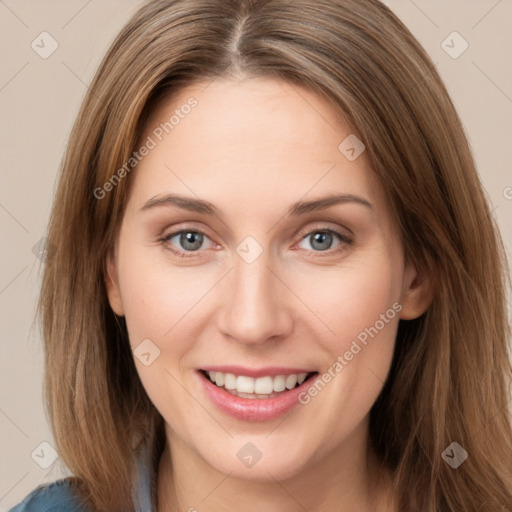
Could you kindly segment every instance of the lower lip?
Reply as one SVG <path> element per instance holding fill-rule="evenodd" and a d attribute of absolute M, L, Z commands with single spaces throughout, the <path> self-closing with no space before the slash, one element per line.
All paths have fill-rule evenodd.
<path fill-rule="evenodd" d="M 233 395 L 224 389 L 219 387 L 214 384 L 199 370 L 199 375 L 203 383 L 204 388 L 207 395 L 214 404 L 223 412 L 237 419 L 247 421 L 267 421 L 276 419 L 289 412 L 300 403 L 298 400 L 299 395 L 304 392 L 311 386 L 315 379 L 315 375 L 307 379 L 304 383 L 297 387 L 282 393 L 272 398 L 262 399 L 251 399 L 243 398 Z"/>

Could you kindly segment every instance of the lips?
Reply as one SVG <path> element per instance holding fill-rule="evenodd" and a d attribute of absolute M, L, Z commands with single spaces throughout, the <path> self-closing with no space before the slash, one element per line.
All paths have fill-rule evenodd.
<path fill-rule="evenodd" d="M 245 375 L 236 375 L 232 373 L 209 371 L 205 373 L 213 383 L 221 387 L 238 396 L 242 394 L 247 395 L 245 398 L 268 398 L 272 395 L 290 390 L 303 383 L 310 374 L 306 373 L 295 373 L 287 375 L 282 374 L 274 376 L 268 375 L 256 378 Z"/>
<path fill-rule="evenodd" d="M 216 407 L 225 413 L 240 420 L 251 421 L 266 421 L 274 419 L 288 412 L 299 403 L 298 396 L 310 386 L 318 372 L 300 369 L 270 368 L 255 370 L 230 366 L 219 367 L 204 369 L 198 371 L 206 394 Z"/>

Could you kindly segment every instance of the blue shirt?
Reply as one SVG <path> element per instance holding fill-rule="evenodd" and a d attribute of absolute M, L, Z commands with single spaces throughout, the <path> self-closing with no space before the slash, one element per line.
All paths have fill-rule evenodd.
<path fill-rule="evenodd" d="M 71 488 L 69 478 L 64 478 L 55 482 L 40 486 L 26 496 L 24 500 L 7 512 L 92 512 L 82 504 L 81 504 Z M 150 451 L 146 449 L 141 454 L 137 461 L 137 473 L 132 497 L 134 502 L 135 512 L 154 512 L 154 499 L 155 479 L 156 475 L 152 469 L 149 455 Z"/>

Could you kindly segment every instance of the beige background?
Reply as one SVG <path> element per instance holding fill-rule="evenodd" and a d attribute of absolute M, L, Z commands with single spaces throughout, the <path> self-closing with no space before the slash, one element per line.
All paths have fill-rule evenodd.
<path fill-rule="evenodd" d="M 64 474 L 58 459 L 52 463 L 51 449 L 41 442 L 53 443 L 41 402 L 42 350 L 37 328 L 33 326 L 34 309 L 40 278 L 40 261 L 31 250 L 44 234 L 58 168 L 68 134 L 82 98 L 100 60 L 114 36 L 139 3 L 134 0 L 31 0 L 0 0 L 0 39 L 1 43 L 0 92 L 1 139 L 0 235 L 2 242 L 2 263 L 0 269 L 0 303 L 2 356 L 0 360 L 0 512 L 8 509 L 40 483 L 56 479 Z M 509 27 L 512 16 L 512 0 L 458 0 L 454 1 L 388 0 L 387 4 L 395 11 L 429 52 L 447 85 L 462 119 L 475 154 L 480 173 L 510 254 L 512 246 L 512 34 Z M 48 59 L 42 59 L 30 46 L 44 30 L 58 42 L 58 48 Z M 455 30 L 469 43 L 468 49 L 454 60 L 440 45 Z M 461 48 L 461 40 L 449 40 L 455 51 Z"/>

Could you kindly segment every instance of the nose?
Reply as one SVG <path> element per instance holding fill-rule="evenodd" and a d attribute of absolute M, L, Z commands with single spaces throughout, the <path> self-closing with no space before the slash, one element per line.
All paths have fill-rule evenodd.
<path fill-rule="evenodd" d="M 254 345 L 261 344 L 268 340 L 274 340 L 286 337 L 293 330 L 293 319 L 290 309 L 291 293 L 277 276 L 276 270 L 269 268 L 269 262 L 265 251 L 256 261 L 249 263 L 237 256 L 232 270 L 226 277 L 222 292 L 223 299 L 219 314 L 218 326 L 221 332 L 227 337 L 247 345 Z"/>

